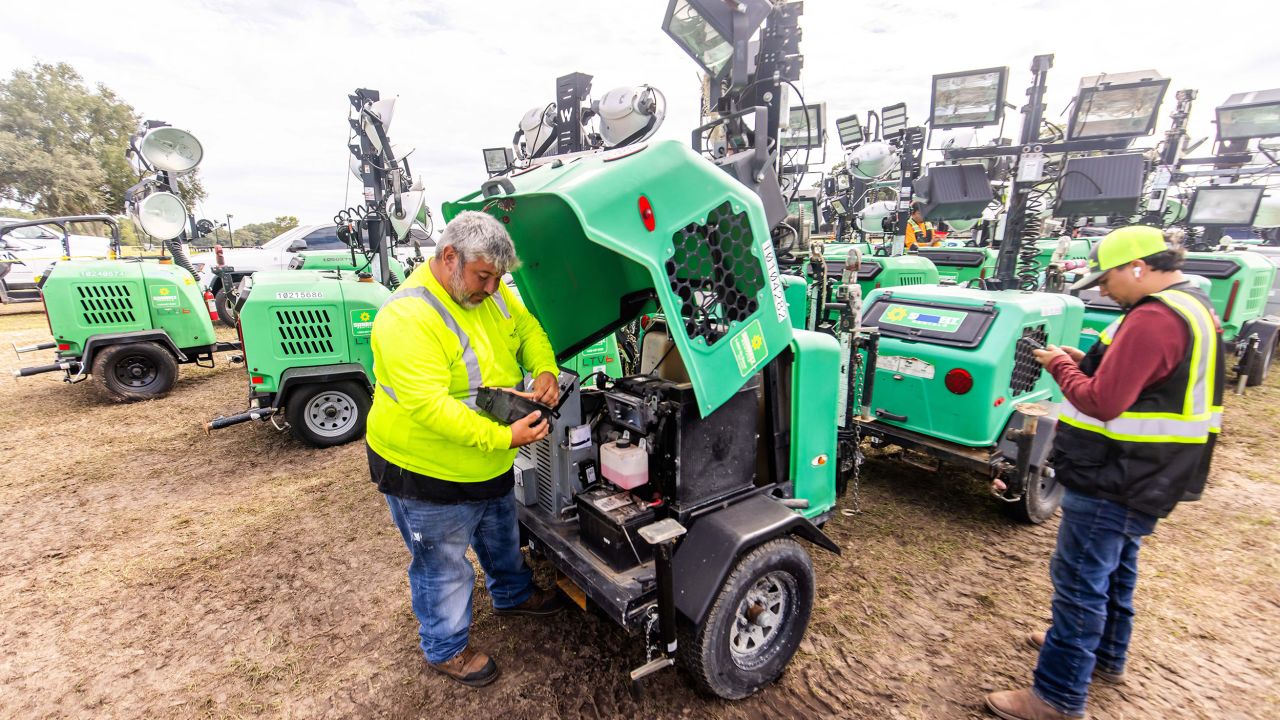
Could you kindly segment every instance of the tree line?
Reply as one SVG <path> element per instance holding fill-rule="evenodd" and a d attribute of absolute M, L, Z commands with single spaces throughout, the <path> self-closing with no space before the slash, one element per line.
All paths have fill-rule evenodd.
<path fill-rule="evenodd" d="M 142 118 L 137 111 L 102 82 L 91 88 L 69 63 L 36 63 L 31 69 L 16 69 L 7 80 L 0 81 L 0 204 L 0 216 L 32 219 L 40 217 L 96 214 L 123 215 L 125 191 L 141 179 L 126 159 L 130 139 Z M 282 215 L 270 221 L 231 227 L 236 246 L 257 245 L 298 224 L 296 217 Z M 207 195 L 197 170 L 179 178 L 177 191 L 188 208 L 195 208 Z M 118 217 L 125 245 L 151 241 L 128 217 Z M 227 228 L 221 227 L 202 243 L 228 242 Z M 98 223 L 75 228 L 86 234 L 103 235 L 107 230 Z"/>

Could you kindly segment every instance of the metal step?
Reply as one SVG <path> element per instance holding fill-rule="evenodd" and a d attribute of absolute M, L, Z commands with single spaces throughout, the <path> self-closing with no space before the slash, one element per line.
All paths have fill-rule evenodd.
<path fill-rule="evenodd" d="M 27 303 L 40 302 L 41 297 L 39 288 L 33 283 L 29 282 L 15 283 L 9 283 L 0 278 L 0 303 Z"/>

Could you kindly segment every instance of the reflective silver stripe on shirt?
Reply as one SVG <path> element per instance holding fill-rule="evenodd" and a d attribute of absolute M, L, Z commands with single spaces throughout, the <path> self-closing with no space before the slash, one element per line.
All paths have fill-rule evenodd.
<path fill-rule="evenodd" d="M 378 385 L 392 400 L 398 404 L 398 398 L 395 393 L 393 389 L 386 385 L 378 382 Z"/>
<path fill-rule="evenodd" d="M 491 296 L 505 319 L 510 319 L 511 315 L 503 298 L 500 289 Z"/>
<path fill-rule="evenodd" d="M 482 385 L 482 377 L 478 358 L 472 346 L 468 335 L 460 326 L 454 317 L 442 302 L 426 288 L 418 286 L 399 289 L 389 297 L 383 306 L 404 298 L 415 297 L 426 302 L 435 309 L 448 329 L 455 334 L 462 348 L 462 360 L 466 369 L 468 378 L 468 392 L 462 402 L 473 410 L 477 409 L 476 399 L 477 389 Z"/>

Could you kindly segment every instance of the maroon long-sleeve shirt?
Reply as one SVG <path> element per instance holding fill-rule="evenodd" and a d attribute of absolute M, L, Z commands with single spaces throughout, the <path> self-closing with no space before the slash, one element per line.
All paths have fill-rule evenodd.
<path fill-rule="evenodd" d="M 1057 356 L 1047 367 L 1069 401 L 1082 412 L 1103 421 L 1112 420 L 1132 406 L 1142 391 L 1167 379 L 1185 357 L 1191 340 L 1190 331 L 1185 321 L 1163 302 L 1147 302 L 1130 311 L 1092 376 L 1086 375 L 1072 359 L 1065 355 Z"/>

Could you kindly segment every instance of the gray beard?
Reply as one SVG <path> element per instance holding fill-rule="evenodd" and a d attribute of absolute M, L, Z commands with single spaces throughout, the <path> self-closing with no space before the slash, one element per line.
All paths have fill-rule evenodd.
<path fill-rule="evenodd" d="M 476 302 L 469 301 L 466 289 L 463 264 L 459 262 L 455 270 L 450 276 L 448 289 L 449 293 L 456 303 L 464 309 L 469 310 L 477 308 L 484 301 Z"/>

